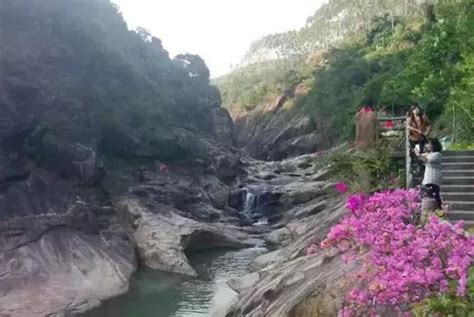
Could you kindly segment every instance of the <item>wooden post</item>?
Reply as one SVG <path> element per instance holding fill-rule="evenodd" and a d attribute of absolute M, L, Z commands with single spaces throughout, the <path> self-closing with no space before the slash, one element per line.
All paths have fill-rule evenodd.
<path fill-rule="evenodd" d="M 406 188 L 411 188 L 412 184 L 412 180 L 411 161 L 410 145 L 409 140 L 409 131 L 408 126 L 406 123 L 405 133 L 405 137 L 406 157 Z"/>

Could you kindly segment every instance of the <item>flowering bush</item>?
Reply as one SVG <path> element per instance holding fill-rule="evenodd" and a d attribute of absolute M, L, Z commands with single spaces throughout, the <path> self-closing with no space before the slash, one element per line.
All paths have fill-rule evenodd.
<path fill-rule="evenodd" d="M 469 269 L 474 261 L 474 238 L 464 231 L 462 223 L 452 225 L 432 215 L 424 227 L 417 226 L 416 221 L 419 217 L 420 210 L 419 193 L 415 190 L 394 190 L 374 194 L 370 196 L 359 194 L 349 197 L 347 201 L 348 215 L 337 225 L 332 228 L 327 237 L 321 244 L 321 248 L 337 247 L 343 252 L 345 260 L 359 260 L 362 264 L 362 270 L 356 273 L 360 283 L 347 295 L 343 316 L 374 315 L 378 307 L 387 307 L 397 310 L 407 311 L 415 304 L 427 298 L 455 290 L 457 296 L 465 296 Z"/>

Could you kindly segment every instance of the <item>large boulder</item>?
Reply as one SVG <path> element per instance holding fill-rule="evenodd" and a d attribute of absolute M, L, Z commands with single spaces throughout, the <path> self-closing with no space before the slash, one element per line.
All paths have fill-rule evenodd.
<path fill-rule="evenodd" d="M 121 216 L 127 227 L 130 239 L 136 247 L 140 261 L 149 268 L 192 276 L 198 275 L 187 259 L 186 253 L 196 251 L 217 248 L 241 248 L 255 245 L 249 239 L 249 235 L 240 231 L 236 227 L 219 224 L 208 224 L 195 221 L 179 216 L 177 211 L 167 205 L 155 205 L 153 212 L 134 199 L 125 199 L 121 204 Z"/>
<path fill-rule="evenodd" d="M 133 249 L 127 241 L 115 235 L 110 239 L 97 235 L 88 235 L 65 226 L 59 226 L 48 228 L 34 239 L 12 246 L 8 241 L 13 233 L 13 226 L 9 231 L 9 235 L 3 234 L 2 239 L 3 243 L 0 258 L 0 315 L 15 317 L 28 317 L 52 315 L 57 314 L 61 316 L 84 312 L 100 305 L 101 301 L 120 295 L 128 291 L 128 279 L 136 268 Z"/>

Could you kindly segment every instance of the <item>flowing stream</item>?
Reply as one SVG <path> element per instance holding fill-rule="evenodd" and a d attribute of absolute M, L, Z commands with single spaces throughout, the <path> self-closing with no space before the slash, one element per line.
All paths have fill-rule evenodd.
<path fill-rule="evenodd" d="M 130 284 L 130 291 L 126 295 L 106 301 L 101 307 L 84 315 L 84 317 L 210 317 L 221 307 L 233 299 L 235 292 L 228 287 L 225 283 L 229 278 L 238 277 L 250 272 L 249 265 L 253 259 L 267 251 L 263 246 L 248 249 L 224 251 L 214 251 L 191 254 L 189 258 L 191 263 L 199 275 L 199 279 L 192 279 L 148 269 L 140 269 L 134 275 Z"/>
<path fill-rule="evenodd" d="M 161 272 L 149 269 L 139 269 L 131 279 L 129 293 L 107 301 L 99 308 L 83 315 L 83 317 L 198 317 L 223 316 L 217 312 L 224 307 L 235 297 L 236 293 L 226 285 L 226 281 L 231 278 L 239 277 L 251 272 L 250 263 L 258 256 L 268 251 L 264 246 L 238 250 L 224 250 L 200 252 L 188 255 L 189 260 L 198 273 L 198 279 L 193 279 L 173 274 Z M 261 208 L 265 200 L 261 198 L 266 189 L 261 186 L 252 186 L 245 189 L 241 211 L 245 215 L 254 221 L 254 226 L 264 226 L 268 224 L 266 218 L 262 217 Z"/>

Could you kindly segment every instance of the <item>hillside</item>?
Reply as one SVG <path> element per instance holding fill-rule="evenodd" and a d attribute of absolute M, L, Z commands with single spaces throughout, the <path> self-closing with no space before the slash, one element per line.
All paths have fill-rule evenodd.
<path fill-rule="evenodd" d="M 171 60 L 159 41 L 142 30 L 130 31 L 117 8 L 109 0 L 0 0 L 0 272 L 0 315 L 13 317 L 65 315 L 74 316 L 98 306 L 104 300 L 128 292 L 130 277 L 140 264 L 166 271 L 195 274 L 183 252 L 188 243 L 193 243 L 195 230 L 216 237 L 217 246 L 241 246 L 245 244 L 228 235 L 237 232 L 229 227 L 220 231 L 221 222 L 239 223 L 238 213 L 227 207 L 228 186 L 234 182 L 241 168 L 239 158 L 233 148 L 232 122 L 228 112 L 220 106 L 219 91 L 209 84 L 209 71 L 200 56 L 181 54 Z M 147 248 L 140 247 L 140 238 L 149 228 L 153 231 L 146 239 Z M 146 219 L 143 229 L 134 221 L 140 218 Z M 154 249 L 149 243 L 156 238 L 160 240 L 154 245 L 164 250 Z M 204 249 L 216 245 L 203 243 Z M 166 255 L 170 250 L 176 250 L 176 254 Z"/>
<path fill-rule="evenodd" d="M 385 15 L 389 16 L 390 21 L 394 24 L 398 17 L 419 17 L 428 6 L 421 1 L 399 0 L 392 1 L 332 0 L 322 5 L 314 14 L 307 19 L 305 26 L 298 30 L 268 35 L 254 42 L 249 49 L 242 61 L 243 65 L 277 59 L 288 59 L 307 55 L 317 50 L 328 48 L 336 44 L 347 36 L 369 31 L 372 27 L 374 18 Z"/>
<path fill-rule="evenodd" d="M 138 147 L 147 143 L 149 155 L 169 159 L 157 141 L 153 143 L 151 139 L 160 135 L 160 131 L 178 127 L 193 131 L 198 131 L 211 137 L 216 137 L 212 120 L 216 108 L 220 107 L 218 92 L 209 83 L 209 71 L 201 57 L 192 55 L 179 55 L 172 60 L 158 39 L 142 31 L 129 31 L 117 8 L 108 1 L 85 0 L 81 1 L 4 1 L 0 1 L 0 37 L 2 41 L 0 48 L 2 126 L 0 132 L 2 138 L 7 137 L 29 138 L 29 149 L 33 151 L 45 146 L 53 146 L 86 140 L 91 147 L 99 146 L 116 154 L 126 147 Z M 117 140 L 132 143 L 119 145 Z"/>
<path fill-rule="evenodd" d="M 262 158 L 255 150 L 261 146 L 256 138 L 248 138 L 248 130 L 260 130 L 266 139 L 273 139 L 277 136 L 273 132 L 288 129 L 288 118 L 304 116 L 313 123 L 314 130 L 304 133 L 318 133 L 322 138 L 314 138 L 313 145 L 306 145 L 306 149 L 317 150 L 329 147 L 352 136 L 352 120 L 357 108 L 366 103 L 395 114 L 403 114 L 413 102 L 418 102 L 432 119 L 437 120 L 437 128 L 444 136 L 456 131 L 458 140 L 469 139 L 474 130 L 472 118 L 472 60 L 473 44 L 471 35 L 474 29 L 472 1 L 439 1 L 434 5 L 404 5 L 405 2 L 383 2 L 387 7 L 379 7 L 380 1 L 371 1 L 369 5 L 361 7 L 362 13 L 357 15 L 352 5 L 357 5 L 357 1 L 345 3 L 333 0 L 321 8 L 310 18 L 307 26 L 299 31 L 265 37 L 252 46 L 248 56 L 254 56 L 262 48 L 276 47 L 282 51 L 288 51 L 284 45 L 294 45 L 298 54 L 281 53 L 278 59 L 261 61 L 247 65 L 215 81 L 222 92 L 224 103 L 232 113 L 239 128 L 236 132 L 239 145 L 246 148 L 250 154 Z M 313 28 L 311 32 L 306 31 L 318 21 L 329 21 L 336 16 L 345 17 L 331 30 L 335 33 L 326 37 L 328 45 L 315 45 L 305 50 L 298 40 L 308 34 L 311 43 L 322 43 L 318 38 L 325 37 L 324 28 Z M 268 104 L 301 87 L 308 93 L 287 100 L 286 105 L 276 111 L 283 120 L 275 120 L 275 112 L 268 114 Z M 298 135 L 293 135 L 282 142 L 293 142 Z M 456 126 L 453 130 L 453 108 L 456 115 Z M 350 8 L 351 15 L 339 14 Z M 275 42 L 271 38 L 281 38 Z"/>

